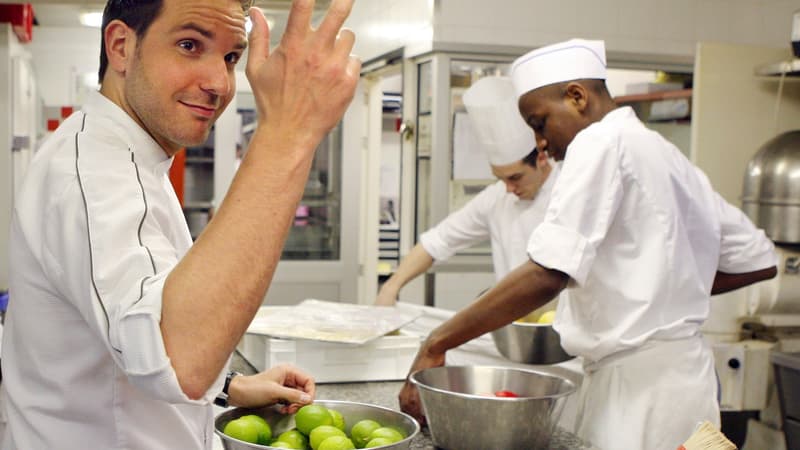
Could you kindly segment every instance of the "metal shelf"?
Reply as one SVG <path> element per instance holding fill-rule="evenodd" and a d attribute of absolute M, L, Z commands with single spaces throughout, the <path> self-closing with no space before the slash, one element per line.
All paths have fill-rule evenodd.
<path fill-rule="evenodd" d="M 760 76 L 776 77 L 783 75 L 794 77 L 800 77 L 800 58 L 795 58 L 792 60 L 780 61 L 759 66 L 755 68 L 755 75 Z"/>
<path fill-rule="evenodd" d="M 692 98 L 692 89 L 683 89 L 681 90 L 674 90 L 654 92 L 642 94 L 637 94 L 615 97 L 614 100 L 617 104 L 624 104 L 644 102 L 652 102 L 664 100 L 687 98 Z"/>

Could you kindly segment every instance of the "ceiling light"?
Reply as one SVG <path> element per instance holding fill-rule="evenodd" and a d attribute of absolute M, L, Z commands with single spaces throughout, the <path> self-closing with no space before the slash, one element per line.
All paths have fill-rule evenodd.
<path fill-rule="evenodd" d="M 81 13 L 79 18 L 81 24 L 85 26 L 90 27 L 100 28 L 102 24 L 102 19 L 103 13 L 101 12 L 96 11 L 92 12 L 85 12 Z"/>

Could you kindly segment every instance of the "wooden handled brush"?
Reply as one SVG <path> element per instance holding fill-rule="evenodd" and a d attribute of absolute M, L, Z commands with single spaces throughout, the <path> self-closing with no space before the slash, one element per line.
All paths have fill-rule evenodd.
<path fill-rule="evenodd" d="M 727 439 L 725 435 L 714 427 L 710 422 L 706 421 L 700 425 L 684 444 L 680 446 L 677 450 L 737 450 L 737 446 Z"/>

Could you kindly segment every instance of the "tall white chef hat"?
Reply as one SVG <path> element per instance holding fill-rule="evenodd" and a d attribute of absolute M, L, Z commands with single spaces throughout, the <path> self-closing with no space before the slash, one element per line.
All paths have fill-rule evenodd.
<path fill-rule="evenodd" d="M 517 104 L 517 100 L 511 80 L 507 77 L 492 76 L 481 79 L 472 85 L 464 94 L 462 98 L 481 147 L 486 151 L 490 164 L 495 165 L 504 165 L 513 163 L 521 160 L 535 148 L 535 139 L 533 131 L 527 126 L 520 114 Z"/>
<path fill-rule="evenodd" d="M 594 40 L 574 39 L 539 48 L 528 53 L 515 60 L 511 68 L 511 75 L 517 98 L 532 90 L 551 84 L 581 79 L 606 79 L 606 58 L 604 41 Z"/>

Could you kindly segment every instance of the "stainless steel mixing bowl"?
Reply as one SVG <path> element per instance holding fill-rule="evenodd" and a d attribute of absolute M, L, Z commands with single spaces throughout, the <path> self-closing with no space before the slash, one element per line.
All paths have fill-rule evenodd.
<path fill-rule="evenodd" d="M 345 401 L 323 400 L 316 400 L 314 403 L 336 410 L 342 414 L 345 422 L 345 431 L 349 436 L 352 425 L 363 419 L 372 419 L 384 426 L 395 427 L 403 431 L 406 436 L 402 441 L 389 445 L 374 448 L 384 449 L 405 450 L 410 449 L 410 442 L 419 433 L 420 427 L 417 421 L 410 416 L 401 412 L 375 405 Z M 272 407 L 266 407 L 258 409 L 250 409 L 238 408 L 225 411 L 215 418 L 215 433 L 221 438 L 224 450 L 261 450 L 273 448 L 266 446 L 244 442 L 225 435 L 222 430 L 228 422 L 244 415 L 255 414 L 264 418 L 272 428 L 273 436 L 276 436 L 295 427 L 293 416 L 281 414 Z"/>
<path fill-rule="evenodd" d="M 540 370 L 529 370 L 501 367 L 473 366 L 447 366 L 421 370 L 412 374 L 410 380 L 418 389 L 434 444 L 438 447 L 451 450 L 519 449 L 534 450 L 546 450 L 555 427 L 568 396 L 575 392 L 576 386 L 573 382 L 556 374 Z M 497 398 L 492 394 L 501 390 L 508 390 L 518 394 L 517 398 Z"/>
<path fill-rule="evenodd" d="M 562 349 L 560 342 L 560 337 L 550 324 L 543 324 L 514 322 L 492 332 L 491 334 L 496 347 L 502 355 L 512 361 L 528 364 L 555 364 L 573 358 Z"/>

